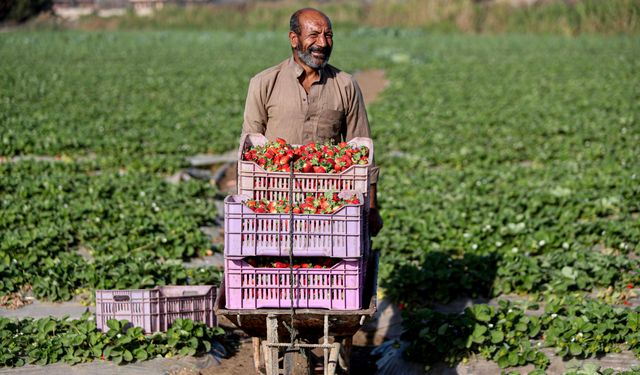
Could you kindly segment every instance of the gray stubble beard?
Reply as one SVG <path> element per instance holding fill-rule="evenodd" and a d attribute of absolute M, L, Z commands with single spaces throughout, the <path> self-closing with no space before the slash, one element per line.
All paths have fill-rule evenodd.
<path fill-rule="evenodd" d="M 312 54 L 311 56 L 311 51 L 307 52 L 302 51 L 300 45 L 295 47 L 295 51 L 300 60 L 313 69 L 320 69 L 325 67 L 328 63 L 330 55 L 330 52 L 324 56 L 326 56 L 325 60 L 320 64 L 315 63 Z"/>

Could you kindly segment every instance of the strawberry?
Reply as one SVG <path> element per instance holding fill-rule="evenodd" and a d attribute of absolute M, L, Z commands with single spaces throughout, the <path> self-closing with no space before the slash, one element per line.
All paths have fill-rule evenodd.
<path fill-rule="evenodd" d="M 269 150 L 265 152 L 264 156 L 268 159 L 273 159 L 275 156 L 276 155 L 274 151 L 270 149 Z"/>
<path fill-rule="evenodd" d="M 287 155 L 285 155 L 279 159 L 279 164 L 282 165 L 288 165 L 291 159 L 291 157 Z"/>
<path fill-rule="evenodd" d="M 313 169 L 314 173 L 325 173 L 327 172 L 325 167 L 321 166 L 314 166 Z"/>

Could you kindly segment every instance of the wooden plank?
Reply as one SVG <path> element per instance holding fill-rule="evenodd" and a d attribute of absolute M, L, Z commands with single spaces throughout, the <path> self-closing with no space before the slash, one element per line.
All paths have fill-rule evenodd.
<path fill-rule="evenodd" d="M 271 343 L 279 343 L 278 330 L 278 320 L 275 315 L 269 314 L 266 319 L 267 332 L 267 340 L 263 344 L 264 351 L 265 357 L 265 364 L 267 375 L 279 375 L 279 363 L 278 359 L 279 349 L 276 347 L 269 347 L 268 344 Z"/>

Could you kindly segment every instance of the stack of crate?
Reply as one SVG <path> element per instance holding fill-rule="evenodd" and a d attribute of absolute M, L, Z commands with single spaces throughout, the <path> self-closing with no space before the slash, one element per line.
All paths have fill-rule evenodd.
<path fill-rule="evenodd" d="M 337 310 L 356 310 L 362 308 L 362 298 L 369 243 L 368 221 L 369 195 L 369 165 L 354 165 L 340 173 L 304 173 L 268 172 L 254 162 L 242 160 L 243 151 L 255 145 L 264 145 L 268 141 L 263 135 L 249 134 L 242 137 L 238 158 L 238 195 L 228 196 L 225 200 L 225 283 L 226 309 L 288 308 L 292 306 L 291 295 L 294 308 L 323 308 Z M 356 195 L 361 203 L 345 205 L 332 214 L 293 214 L 293 221 L 290 214 L 270 213 L 255 213 L 242 202 L 249 199 L 288 200 L 292 189 L 294 203 L 299 203 L 309 194 L 317 196 L 328 191 L 339 191 L 340 197 L 347 198 Z M 329 257 L 335 259 L 330 268 L 263 268 L 252 266 L 248 260 L 252 257 L 288 257 L 293 225 L 293 257 Z M 369 160 L 373 160 L 373 149 L 371 140 L 367 138 L 356 138 L 348 143 L 354 146 L 365 146 L 369 148 Z"/>

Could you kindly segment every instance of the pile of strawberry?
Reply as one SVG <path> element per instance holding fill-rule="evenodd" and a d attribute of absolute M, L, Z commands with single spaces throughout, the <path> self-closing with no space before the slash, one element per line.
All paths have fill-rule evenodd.
<path fill-rule="evenodd" d="M 340 260 L 324 257 L 300 257 L 294 259 L 294 263 L 291 267 L 295 269 L 300 268 L 331 268 Z M 250 257 L 244 259 L 247 263 L 256 268 L 289 268 L 288 258 L 280 257 Z"/>
<path fill-rule="evenodd" d="M 365 165 L 369 163 L 368 155 L 369 151 L 366 146 L 354 147 L 345 142 L 337 144 L 330 143 L 320 144 L 312 142 L 301 146 L 291 146 L 283 139 L 277 138 L 275 142 L 269 142 L 262 146 L 253 146 L 244 152 L 243 160 L 255 162 L 268 171 L 279 171 L 290 172 L 290 162 L 293 161 L 294 172 L 311 173 L 338 173 L 354 165 Z"/>
<path fill-rule="evenodd" d="M 309 194 L 302 203 L 291 206 L 285 200 L 271 201 L 266 199 L 256 200 L 248 200 L 244 202 L 251 210 L 257 213 L 288 213 L 292 210 L 294 214 L 330 214 L 335 212 L 345 205 L 350 204 L 358 205 L 361 203 L 359 198 L 355 195 L 347 199 L 343 199 L 339 197 L 338 193 L 329 193 L 327 194 L 320 194 L 317 198 Z"/>

